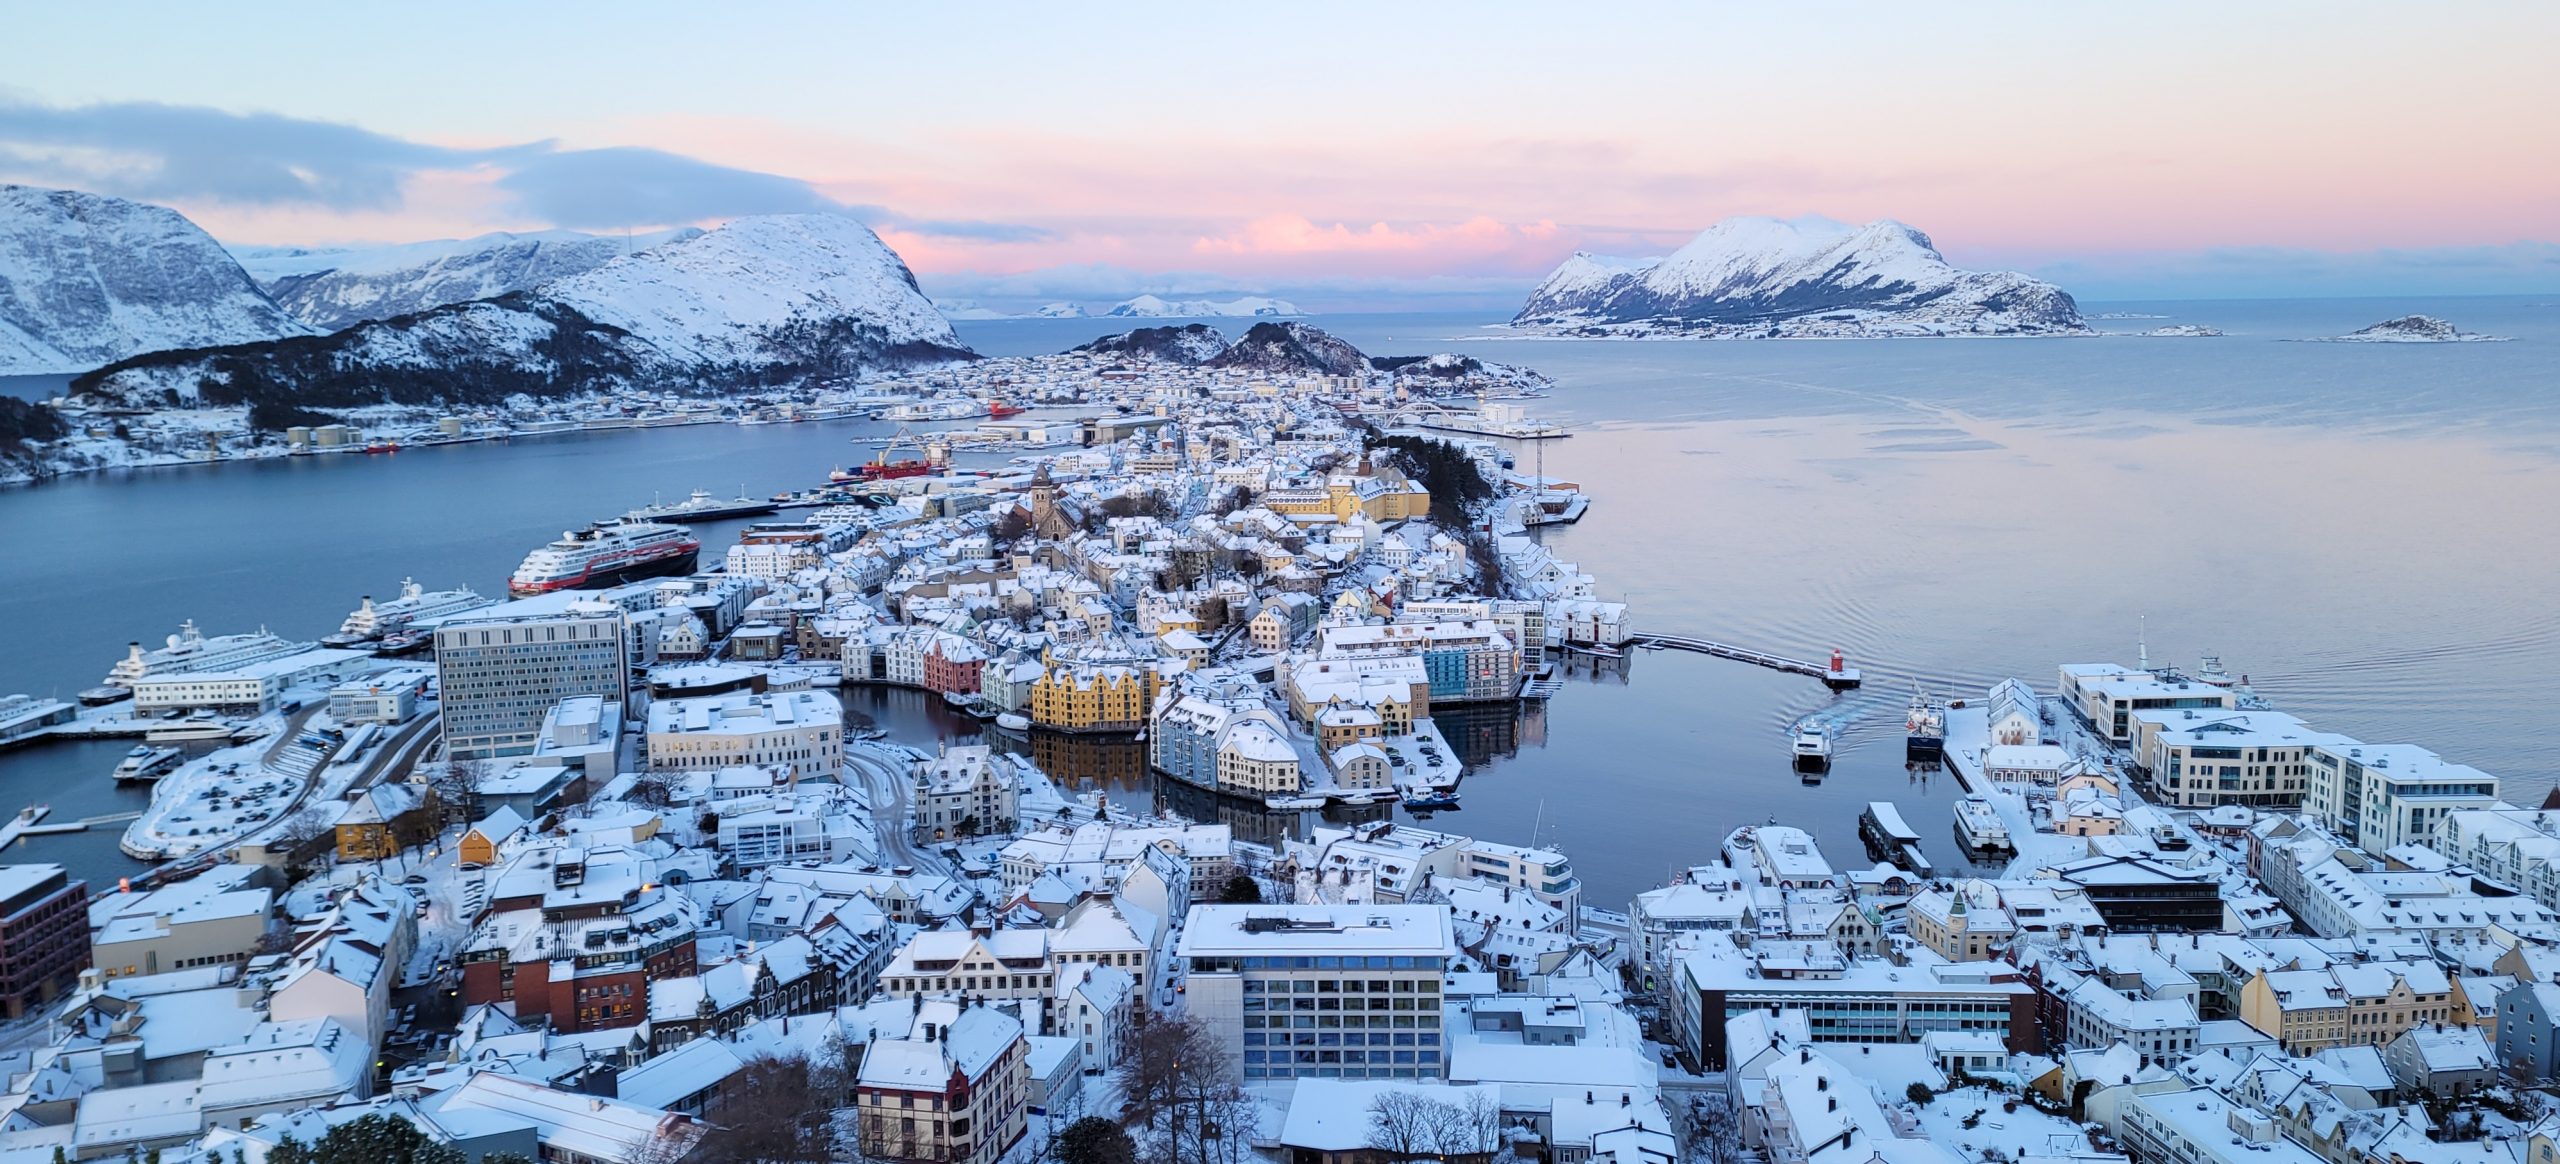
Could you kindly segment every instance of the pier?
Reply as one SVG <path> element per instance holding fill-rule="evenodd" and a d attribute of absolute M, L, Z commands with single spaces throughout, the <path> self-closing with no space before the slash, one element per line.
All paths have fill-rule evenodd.
<path fill-rule="evenodd" d="M 1848 667 L 1841 652 L 1834 650 L 1829 664 L 1793 659 L 1731 645 L 1690 637 L 1654 634 L 1642 634 L 1630 637 L 1625 645 L 1646 648 L 1679 649 L 1820 679 L 1833 690 L 1855 689 L 1862 684 L 1862 676 L 1856 668 Z"/>
<path fill-rule="evenodd" d="M 40 823 L 50 812 L 49 806 L 39 804 L 26 807 L 5 823 L 0 823 L 0 850 L 4 850 Z"/>

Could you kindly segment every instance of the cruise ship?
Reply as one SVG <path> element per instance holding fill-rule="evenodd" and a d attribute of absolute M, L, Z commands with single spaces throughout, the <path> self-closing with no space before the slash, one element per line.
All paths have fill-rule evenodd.
<path fill-rule="evenodd" d="M 602 588 L 633 579 L 691 572 L 696 566 L 701 542 L 685 527 L 649 522 L 625 522 L 594 525 L 582 531 L 564 531 L 562 537 L 528 554 L 510 579 L 509 592 L 515 597 L 528 597 L 561 590 Z"/>
<path fill-rule="evenodd" d="M 411 578 L 403 578 L 399 597 L 377 605 L 369 594 L 363 597 L 359 607 L 346 618 L 339 631 L 320 640 L 324 646 L 349 647 L 380 639 L 417 621 L 437 619 L 495 604 L 489 599 L 466 587 L 428 593 Z"/>
<path fill-rule="evenodd" d="M 670 522 L 705 521 L 770 514 L 778 508 L 775 502 L 747 497 L 742 486 L 741 496 L 733 499 L 719 499 L 706 490 L 695 489 L 685 501 L 667 504 L 657 504 L 633 510 L 626 514 L 626 520 L 638 522 Z"/>
<path fill-rule="evenodd" d="M 114 665 L 104 681 L 107 686 L 128 688 L 145 677 L 174 674 L 233 669 L 314 649 L 314 643 L 288 641 L 263 629 L 253 633 L 207 637 L 189 620 L 183 622 L 179 633 L 167 637 L 165 648 L 146 651 L 139 642 L 129 644 L 129 654 Z"/>

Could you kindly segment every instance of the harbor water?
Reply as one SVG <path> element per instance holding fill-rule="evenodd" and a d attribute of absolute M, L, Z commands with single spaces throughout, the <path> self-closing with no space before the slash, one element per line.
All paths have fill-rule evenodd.
<path fill-rule="evenodd" d="M 1964 699 L 2013 674 L 2049 691 L 2061 661 L 2194 662 L 2213 651 L 2282 709 L 2363 740 L 2417 743 L 2505 778 L 2511 799 L 2538 803 L 2560 765 L 2540 691 L 2560 645 L 2551 581 L 2560 552 L 2560 306 L 2531 299 L 2100 304 L 2160 318 L 2098 322 L 2103 329 L 2205 323 L 2224 338 L 1737 342 L 1504 339 L 1475 316 L 1348 316 L 1315 321 L 1374 354 L 1465 353 L 1544 370 L 1557 388 L 1529 410 L 1577 433 L 1545 445 L 1542 468 L 1593 497 L 1588 518 L 1538 535 L 1630 606 L 1638 629 L 1707 638 L 1806 659 L 1843 649 L 1867 686 L 1836 697 L 1815 680 L 1668 650 L 1579 663 L 1547 704 L 1446 712 L 1442 727 L 1472 766 L 1462 808 L 1433 823 L 1499 841 L 1551 843 L 1571 854 L 1594 904 L 1613 907 L 1681 865 L 1710 859 L 1728 829 L 1773 818 L 1813 829 L 1836 864 L 1865 864 L 1855 820 L 1867 800 L 1896 800 L 1941 870 L 1955 867 L 1948 776 L 1904 765 L 1901 715 L 1913 682 Z M 818 483 L 895 426 L 835 422 L 574 434 L 513 442 L 89 476 L 0 493 L 0 624 L 11 628 L 0 690 L 64 696 L 96 683 L 129 639 L 153 644 L 190 617 L 210 635 L 267 627 L 297 639 L 329 633 L 362 594 L 389 596 L 407 575 L 432 589 L 468 584 L 494 596 L 521 555 L 562 529 L 697 488 L 762 494 Z M 0 811 L 47 801 L 60 821 L 133 810 L 148 793 L 115 789 L 106 776 L 130 740 L 0 751 Z M 1068 784 L 1151 803 L 1140 744 L 1037 740 L 1023 745 Z M 910 692 L 847 691 L 848 706 L 910 743 L 976 734 L 980 726 Z M 1042 320 L 959 324 L 964 338 L 987 354 L 1059 350 L 1130 321 Z M 2416 310 L 2516 342 L 2428 345 L 2302 344 Z M 61 860 L 95 881 L 129 869 L 110 829 L 26 839 L 0 860 Z M 1835 763 L 1812 783 L 1792 771 L 1786 728 L 1811 714 L 1836 728 Z M 1288 826 L 1175 790 L 1165 802 L 1255 829 Z M 705 525 L 706 556 L 734 540 L 731 522 Z"/>

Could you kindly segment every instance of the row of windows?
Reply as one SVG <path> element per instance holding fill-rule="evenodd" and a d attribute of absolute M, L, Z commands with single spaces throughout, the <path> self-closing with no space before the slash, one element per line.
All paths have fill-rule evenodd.
<path fill-rule="evenodd" d="M 1334 1029 L 1367 1029 L 1376 1030 L 1399 1029 L 1436 1030 L 1440 1025 L 1440 1016 L 1432 1013 L 1417 1014 L 1374 1015 L 1298 1014 L 1274 1015 L 1249 1014 L 1242 1016 L 1241 1025 L 1248 1031 L 1262 1029 L 1278 1030 L 1285 1029 L 1317 1030 Z"/>
<path fill-rule="evenodd" d="M 1192 967 L 1197 972 L 1207 973 L 1266 970 L 1349 969 L 1442 970 L 1446 960 L 1438 956 L 1327 956 L 1252 956 L 1236 958 L 1202 957 L 1192 959 Z"/>
<path fill-rule="evenodd" d="M 1253 1031 L 1242 1035 L 1242 1045 L 1249 1048 L 1268 1046 L 1323 1047 L 1389 1047 L 1436 1047 L 1441 1044 L 1438 1032 L 1375 1034 L 1322 1032 L 1316 1033 L 1269 1033 Z"/>
<path fill-rule="evenodd" d="M 1244 1060 L 1248 1065 L 1266 1062 L 1291 1063 L 1307 1065 L 1337 1063 L 1360 1064 L 1368 1063 L 1435 1064 L 1439 1063 L 1440 1053 L 1435 1050 L 1413 1051 L 1369 1051 L 1349 1049 L 1343 1050 L 1245 1051 Z"/>

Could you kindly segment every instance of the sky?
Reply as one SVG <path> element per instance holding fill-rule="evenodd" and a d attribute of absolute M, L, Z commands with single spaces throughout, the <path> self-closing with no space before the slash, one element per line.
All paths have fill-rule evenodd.
<path fill-rule="evenodd" d="M 480 4 L 427 7 L 269 3 L 22 6 L 0 40 L 0 180 L 82 188 L 173 205 L 229 244 L 335 245 L 550 228 L 619 232 L 778 212 L 848 212 L 878 229 L 937 297 L 1004 303 L 1159 294 L 1282 293 L 1337 307 L 1508 304 L 1569 253 L 1660 254 L 1730 214 L 1901 220 L 1926 231 L 1958 265 L 2024 269 L 2090 298 L 2560 292 L 2560 4 L 1720 4 L 852 5 Z"/>

